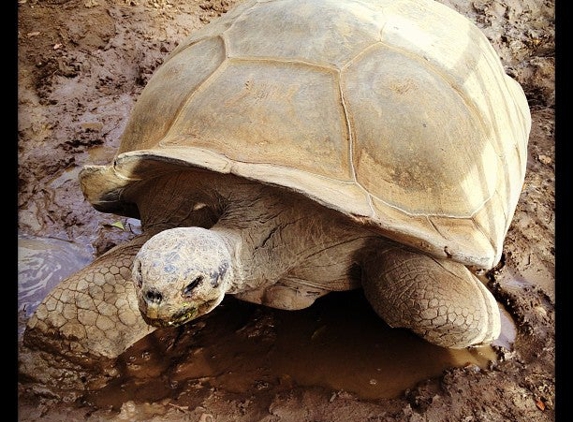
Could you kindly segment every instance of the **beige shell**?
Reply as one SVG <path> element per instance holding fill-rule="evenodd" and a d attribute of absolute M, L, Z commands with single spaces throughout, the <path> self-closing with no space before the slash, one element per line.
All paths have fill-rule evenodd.
<path fill-rule="evenodd" d="M 489 269 L 499 261 L 503 242 L 520 194 L 526 167 L 527 144 L 531 123 L 526 97 L 518 83 L 506 75 L 497 54 L 481 31 L 462 15 L 434 1 L 414 0 L 320 0 L 248 0 L 182 41 L 153 76 L 137 101 L 112 166 L 86 166 L 80 177 L 85 196 L 99 210 L 128 214 L 121 200 L 121 190 L 130 183 L 182 166 L 195 166 L 293 189 L 380 231 L 384 235 L 440 257 L 448 256 L 465 264 Z"/>

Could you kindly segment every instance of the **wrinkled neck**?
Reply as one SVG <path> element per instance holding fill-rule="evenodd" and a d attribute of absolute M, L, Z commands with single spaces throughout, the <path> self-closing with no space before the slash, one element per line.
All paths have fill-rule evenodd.
<path fill-rule="evenodd" d="M 227 281 L 225 287 L 226 293 L 233 294 L 242 290 L 245 278 L 244 266 L 242 262 L 244 254 L 243 252 L 244 244 L 240 231 L 233 228 L 225 227 L 225 225 L 217 224 L 209 230 L 218 234 L 221 238 L 231 258 L 231 271 L 229 272 L 232 276 Z"/>
<path fill-rule="evenodd" d="M 239 186 L 235 188 L 222 216 L 212 229 L 224 233 L 233 249 L 236 272 L 236 281 L 232 293 L 247 291 L 274 284 L 305 263 L 312 257 L 321 254 L 325 257 L 325 251 L 334 250 L 345 255 L 327 259 L 348 263 L 355 244 L 352 241 L 372 235 L 358 229 L 333 210 L 327 210 L 309 199 L 293 193 L 258 184 L 251 184 L 249 188 L 242 191 Z M 345 243 L 349 247 L 339 247 Z"/>

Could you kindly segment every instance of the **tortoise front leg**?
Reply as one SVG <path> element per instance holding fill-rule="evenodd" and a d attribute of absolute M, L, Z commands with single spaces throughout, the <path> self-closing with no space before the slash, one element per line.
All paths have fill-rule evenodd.
<path fill-rule="evenodd" d="M 87 267 L 64 280 L 45 298 L 28 321 L 23 340 L 23 347 L 19 353 L 20 373 L 46 384 L 57 383 L 61 388 L 68 380 L 70 385 L 77 386 L 77 380 L 72 379 L 71 372 L 95 370 L 101 362 L 110 362 L 137 341 L 155 329 L 146 324 L 140 314 L 133 284 L 131 280 L 131 269 L 134 256 L 149 236 L 141 236 L 124 245 L 117 246 L 97 259 Z"/>
<path fill-rule="evenodd" d="M 374 309 L 390 326 L 408 328 L 426 340 L 439 346 L 451 348 L 464 348 L 470 346 L 490 343 L 499 337 L 501 328 L 500 312 L 494 297 L 480 281 L 463 265 L 450 260 L 433 258 L 407 249 L 397 245 L 389 245 L 377 250 L 369 256 L 363 266 L 363 286 L 365 294 Z"/>

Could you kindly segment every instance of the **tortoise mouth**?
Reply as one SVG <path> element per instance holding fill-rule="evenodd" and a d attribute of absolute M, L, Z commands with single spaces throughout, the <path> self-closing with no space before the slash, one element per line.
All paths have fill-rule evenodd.
<path fill-rule="evenodd" d="M 197 308 L 186 308 L 178 312 L 167 318 L 152 318 L 145 314 L 142 315 L 147 324 L 160 328 L 171 327 L 177 327 L 182 325 L 198 317 L 198 312 Z"/>
<path fill-rule="evenodd" d="M 220 301 L 216 300 L 206 302 L 199 306 L 188 306 L 168 316 L 164 317 L 154 318 L 142 312 L 142 316 L 146 323 L 152 326 L 160 328 L 171 327 L 178 327 L 203 315 L 208 313 L 217 306 Z"/>

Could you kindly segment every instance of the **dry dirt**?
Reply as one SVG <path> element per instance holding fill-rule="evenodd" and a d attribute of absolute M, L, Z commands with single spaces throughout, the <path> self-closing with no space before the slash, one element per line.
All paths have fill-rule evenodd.
<path fill-rule="evenodd" d="M 387 329 L 365 306 L 360 291 L 334 295 L 295 315 L 227 299 L 217 311 L 181 330 L 163 330 L 141 342 L 123 356 L 124 370 L 118 379 L 103 389 L 75 396 L 60 395 L 20 378 L 18 385 L 18 420 L 141 421 L 507 421 L 549 421 L 555 419 L 555 298 L 554 277 L 555 179 L 554 0 L 442 0 L 475 22 L 485 33 L 499 53 L 507 72 L 521 83 L 529 100 L 533 120 L 526 180 L 500 265 L 488 274 L 489 286 L 515 323 L 515 334 L 506 323 L 507 342 L 488 350 L 496 355 L 488 365 L 488 351 L 473 350 L 457 356 L 427 345 L 407 333 Z M 156 67 L 186 35 L 228 10 L 238 1 L 206 0 L 18 0 L 18 232 L 22 238 L 71 240 L 92 258 L 137 233 L 138 222 L 96 212 L 83 199 L 75 176 L 85 162 L 104 164 L 111 160 L 134 102 Z"/>

